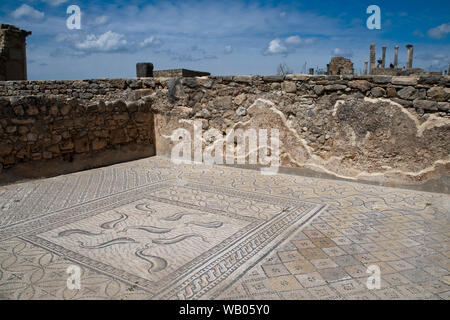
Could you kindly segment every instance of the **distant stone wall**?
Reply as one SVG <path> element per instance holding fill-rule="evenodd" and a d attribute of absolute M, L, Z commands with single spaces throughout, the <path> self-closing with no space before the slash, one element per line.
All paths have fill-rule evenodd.
<path fill-rule="evenodd" d="M 165 70 L 155 70 L 153 74 L 155 78 L 156 77 L 195 77 L 208 76 L 211 74 L 207 72 L 204 72 L 185 69 L 169 69 Z"/>
<path fill-rule="evenodd" d="M 158 155 L 170 156 L 173 145 L 169 135 L 177 128 L 185 128 L 192 131 L 194 119 L 201 121 L 203 130 L 214 128 L 224 133 L 228 129 L 275 128 L 280 131 L 282 167 L 310 171 L 323 175 L 353 180 L 369 181 L 389 185 L 405 185 L 426 186 L 436 182 L 434 191 L 450 193 L 450 77 L 431 75 L 407 77 L 375 76 L 326 76 L 288 75 L 284 76 L 239 76 L 179 78 L 103 79 L 80 81 L 30 81 L 0 82 L 1 107 L 0 124 L 1 149 L 0 160 L 5 172 L 24 162 L 44 161 L 55 158 L 70 161 L 70 156 L 84 151 L 94 159 L 103 151 L 132 144 L 155 147 Z M 103 139 L 104 149 L 93 150 L 97 139 Z M 73 104 L 70 113 L 64 115 L 65 106 Z M 155 124 L 153 141 L 151 137 L 153 119 Z M 23 104 L 20 99 L 37 99 Z M 51 99 L 62 99 L 59 105 Z M 43 98 L 27 98 L 31 95 Z M 212 142 L 204 141 L 205 146 Z"/>
<path fill-rule="evenodd" d="M 400 76 L 404 76 L 417 75 L 419 76 L 424 73 L 424 69 L 420 68 L 407 69 L 405 68 L 385 68 L 377 67 L 372 70 L 372 74 L 375 75 L 379 75 Z M 442 72 L 438 74 L 442 75 Z"/>
<path fill-rule="evenodd" d="M 18 96 L 41 95 L 56 95 L 75 98 L 87 101 L 93 99 L 113 99 L 124 96 L 129 93 L 134 95 L 134 91 L 140 89 L 152 89 L 156 86 L 152 78 L 143 78 L 141 79 L 102 79 L 80 80 L 37 81 L 0 81 L 0 96 Z"/>

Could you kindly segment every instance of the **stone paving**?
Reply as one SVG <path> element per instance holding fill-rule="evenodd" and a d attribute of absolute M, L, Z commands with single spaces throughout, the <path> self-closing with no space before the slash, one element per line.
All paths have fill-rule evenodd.
<path fill-rule="evenodd" d="M 257 171 L 219 166 L 193 165 L 175 165 L 165 158 L 154 157 L 77 173 L 0 187 L 0 299 L 341 299 L 450 299 L 450 225 L 448 219 L 450 197 L 444 194 L 420 192 L 339 181 L 288 175 L 262 175 Z M 381 289 L 367 289 L 368 266 L 379 266 L 381 273 Z M 68 266 L 78 266 L 81 271 L 81 289 L 68 289 Z"/>

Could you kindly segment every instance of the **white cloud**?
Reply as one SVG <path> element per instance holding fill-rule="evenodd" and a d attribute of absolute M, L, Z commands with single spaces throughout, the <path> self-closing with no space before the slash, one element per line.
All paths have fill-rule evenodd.
<path fill-rule="evenodd" d="M 352 50 L 347 49 L 335 48 L 334 50 L 333 48 L 332 54 L 335 56 L 341 56 L 346 57 L 348 58 L 353 56 L 353 54 Z"/>
<path fill-rule="evenodd" d="M 265 55 L 281 54 L 286 55 L 295 51 L 296 48 L 304 45 L 308 45 L 313 44 L 317 40 L 314 38 L 302 38 L 296 35 L 285 38 L 285 40 L 277 38 L 271 41 L 266 49 L 263 53 Z"/>
<path fill-rule="evenodd" d="M 438 39 L 440 39 L 444 37 L 449 33 L 450 33 L 450 23 L 445 23 L 429 30 L 428 31 L 428 35 L 433 38 Z"/>
<path fill-rule="evenodd" d="M 41 0 L 44 2 L 52 6 L 57 6 L 68 1 L 69 0 Z"/>
<path fill-rule="evenodd" d="M 54 39 L 57 42 L 69 41 L 74 42 L 80 40 L 80 35 L 76 33 L 66 32 L 62 33 L 60 33 L 55 36 Z"/>
<path fill-rule="evenodd" d="M 76 48 L 82 51 L 89 52 L 115 52 L 125 50 L 127 46 L 127 42 L 123 35 L 110 31 L 108 31 L 99 36 L 91 34 L 87 36 L 86 40 L 76 44 L 75 45 Z"/>
<path fill-rule="evenodd" d="M 288 50 L 287 47 L 282 44 L 282 40 L 277 38 L 270 42 L 267 48 L 264 53 L 267 54 L 287 54 Z"/>
<path fill-rule="evenodd" d="M 43 12 L 37 10 L 30 6 L 26 4 L 24 4 L 18 8 L 11 13 L 11 16 L 16 19 L 20 19 L 24 18 L 39 21 L 43 20 L 45 15 Z"/>
<path fill-rule="evenodd" d="M 294 45 L 299 45 L 303 42 L 301 38 L 298 36 L 291 36 L 285 39 L 286 43 Z"/>
<path fill-rule="evenodd" d="M 93 26 L 99 26 L 104 25 L 110 21 L 109 17 L 105 15 L 103 15 L 95 17 L 86 15 L 85 18 L 84 18 L 87 24 Z"/>
<path fill-rule="evenodd" d="M 224 52 L 226 54 L 231 54 L 233 51 L 233 49 L 231 45 L 227 45 L 226 47 L 225 45 Z"/>
<path fill-rule="evenodd" d="M 353 57 L 353 51 L 349 49 L 334 48 L 332 54 L 335 56 L 337 56 L 349 58 Z"/>
<path fill-rule="evenodd" d="M 289 45 L 297 46 L 302 45 L 307 45 L 312 44 L 316 42 L 316 39 L 314 38 L 302 38 L 296 35 L 295 36 L 291 36 L 285 39 L 285 42 Z"/>
<path fill-rule="evenodd" d="M 100 25 L 106 23 L 108 21 L 108 17 L 104 15 L 97 17 L 94 21 L 93 23 L 96 25 Z"/>
<path fill-rule="evenodd" d="M 153 36 L 151 36 L 140 42 L 139 46 L 143 48 L 146 47 L 159 47 L 162 45 L 162 41 L 159 39 Z"/>

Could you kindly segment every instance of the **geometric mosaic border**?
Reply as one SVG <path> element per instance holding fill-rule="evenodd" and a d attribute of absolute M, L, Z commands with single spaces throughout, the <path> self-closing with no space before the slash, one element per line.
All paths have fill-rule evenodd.
<path fill-rule="evenodd" d="M 281 197 L 190 182 L 186 183 L 173 180 L 165 180 L 104 197 L 61 210 L 56 211 L 4 229 L 0 230 L 0 241 L 20 234 L 19 238 L 62 256 L 74 262 L 133 285 L 137 283 L 138 287 L 148 292 L 153 299 L 213 299 L 239 278 L 229 276 L 234 273 L 242 274 L 260 260 L 278 244 L 286 239 L 296 230 L 324 209 L 325 205 L 294 200 Z M 161 281 L 151 281 L 130 273 L 125 270 L 121 270 L 101 261 L 97 261 L 39 237 L 40 233 L 83 219 L 132 202 L 143 198 L 222 215 L 233 215 L 233 218 L 246 219 L 251 223 L 223 241 L 186 264 Z M 269 220 L 265 220 L 237 215 L 221 210 L 160 198 L 153 195 L 154 191 L 179 185 L 204 192 L 225 195 L 280 205 L 284 209 Z"/>

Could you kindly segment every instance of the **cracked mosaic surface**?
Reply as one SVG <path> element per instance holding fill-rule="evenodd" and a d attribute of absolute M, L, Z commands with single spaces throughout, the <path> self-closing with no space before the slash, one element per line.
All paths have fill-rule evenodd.
<path fill-rule="evenodd" d="M 450 226 L 448 220 L 450 197 L 444 194 L 428 193 L 338 181 L 287 175 L 262 176 L 256 171 L 225 167 L 198 165 L 175 165 L 165 158 L 154 157 L 146 159 L 57 177 L 0 187 L 0 298 L 5 299 L 340 299 L 450 299 Z M 81 272 L 81 290 L 69 290 L 66 285 L 69 265 L 79 265 Z M 378 265 L 381 270 L 381 289 L 368 290 L 366 285 L 369 265 Z"/>

